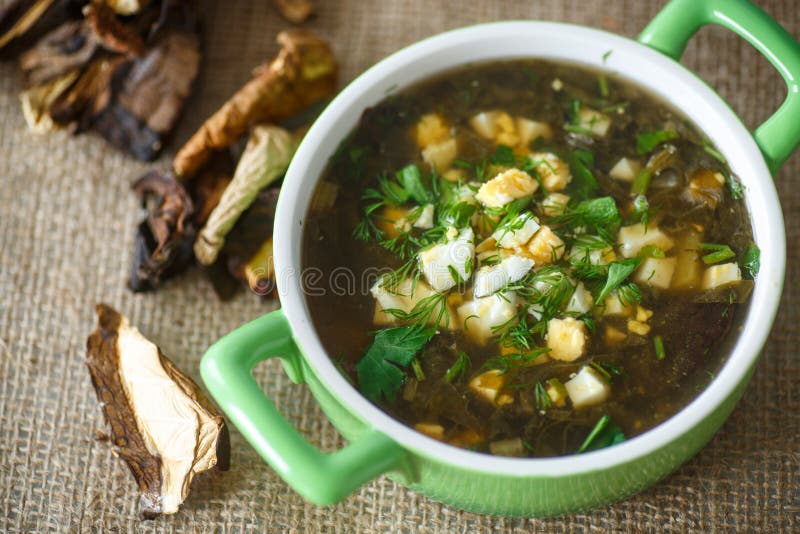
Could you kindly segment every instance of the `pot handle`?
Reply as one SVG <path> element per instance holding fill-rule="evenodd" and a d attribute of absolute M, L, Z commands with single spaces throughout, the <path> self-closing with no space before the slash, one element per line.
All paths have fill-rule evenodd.
<path fill-rule="evenodd" d="M 289 377 L 296 383 L 303 383 L 300 352 L 293 340 L 289 324 L 281 310 L 276 310 L 244 325 L 220 339 L 209 348 L 201 362 L 201 376 L 212 396 L 233 423 L 267 463 L 290 485 L 306 499 L 320 505 L 327 505 L 341 500 L 361 485 L 387 471 L 400 466 L 405 456 L 400 446 L 385 435 L 374 430 L 367 431 L 341 450 L 327 454 L 316 449 L 281 415 L 253 378 L 252 369 L 257 363 L 272 357 L 279 357 Z"/>
<path fill-rule="evenodd" d="M 800 143 L 800 44 L 783 27 L 757 6 L 747 0 L 671 0 L 656 16 L 638 37 L 639 41 L 675 59 L 679 60 L 690 38 L 704 25 L 717 24 L 732 31 L 747 41 L 766 57 L 784 78 L 788 88 L 786 100 L 773 115 L 755 130 L 754 137 L 773 175 L 777 173 L 780 168 Z"/>

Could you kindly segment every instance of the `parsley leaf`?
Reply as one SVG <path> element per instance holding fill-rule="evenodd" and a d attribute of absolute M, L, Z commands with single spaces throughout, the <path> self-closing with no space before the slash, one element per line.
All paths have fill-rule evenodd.
<path fill-rule="evenodd" d="M 391 402 L 395 399 L 402 385 L 404 377 L 403 368 L 407 367 L 414 359 L 419 351 L 431 338 L 436 331 L 432 329 L 422 329 L 404 326 L 385 329 L 377 332 L 371 344 L 357 365 L 357 372 L 359 388 L 366 397 L 374 402 L 380 402 L 382 395 Z"/>
<path fill-rule="evenodd" d="M 638 134 L 636 140 L 638 154 L 645 154 L 650 152 L 661 143 L 678 137 L 677 132 L 670 130 L 657 130 L 657 131 Z"/>
<path fill-rule="evenodd" d="M 489 162 L 498 165 L 510 167 L 513 167 L 517 165 L 517 160 L 515 155 L 513 152 L 511 147 L 504 145 L 499 145 L 493 154 L 489 158 Z"/>
<path fill-rule="evenodd" d="M 555 217 L 550 221 L 554 224 L 563 225 L 574 228 L 581 226 L 589 226 L 597 228 L 606 228 L 614 226 L 619 223 L 621 219 L 614 198 L 607 196 L 583 201 L 574 206 L 566 205 L 563 214 Z"/>
<path fill-rule="evenodd" d="M 577 149 L 569 153 L 567 159 L 573 178 L 570 188 L 574 198 L 586 199 L 590 197 L 595 193 L 599 186 L 597 181 L 590 168 L 594 166 L 594 155 L 590 151 L 583 149 Z"/>
<path fill-rule="evenodd" d="M 638 266 L 641 260 L 638 257 L 624 260 L 611 262 L 608 267 L 608 276 L 604 286 L 597 297 L 596 302 L 602 303 L 609 294 L 623 283 Z"/>
<path fill-rule="evenodd" d="M 420 204 L 424 204 L 430 202 L 432 196 L 423 184 L 421 171 L 417 165 L 409 165 L 397 172 L 397 177 L 398 181 L 403 187 L 405 191 L 406 197 L 414 200 Z"/>
<path fill-rule="evenodd" d="M 601 449 L 624 442 L 626 437 L 619 426 L 611 422 L 609 415 L 604 415 L 598 421 L 581 446 L 576 452 L 579 453 Z"/>

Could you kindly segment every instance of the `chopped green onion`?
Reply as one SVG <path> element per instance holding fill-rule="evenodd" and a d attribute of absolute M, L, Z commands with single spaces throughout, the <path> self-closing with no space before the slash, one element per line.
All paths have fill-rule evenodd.
<path fill-rule="evenodd" d="M 579 453 L 603 448 L 623 442 L 626 438 L 622 431 L 617 425 L 612 423 L 608 415 L 604 415 L 598 421 L 581 446 L 576 452 Z"/>
<path fill-rule="evenodd" d="M 709 251 L 709 254 L 704 255 L 702 258 L 703 262 L 708 265 L 718 263 L 735 257 L 735 253 L 728 245 L 718 244 L 701 243 L 700 246 L 701 250 Z"/>
<path fill-rule="evenodd" d="M 631 193 L 635 195 L 645 195 L 649 186 L 652 176 L 652 172 L 645 167 L 640 170 L 637 174 L 631 186 Z"/>
<path fill-rule="evenodd" d="M 657 360 L 663 360 L 666 355 L 662 337 L 660 335 L 656 335 L 653 340 Z"/>
<path fill-rule="evenodd" d="M 609 87 L 607 79 L 605 75 L 601 74 L 598 77 L 598 84 L 600 93 L 603 98 L 607 98 L 609 95 Z"/>
<path fill-rule="evenodd" d="M 640 154 L 646 154 L 652 151 L 655 147 L 664 142 L 678 137 L 677 132 L 670 130 L 657 130 L 657 131 L 638 134 L 636 139 L 637 147 L 637 152 Z"/>
<path fill-rule="evenodd" d="M 703 143 L 704 151 L 725 165 L 727 162 L 726 158 L 717 150 L 713 146 L 710 142 L 704 140 Z"/>

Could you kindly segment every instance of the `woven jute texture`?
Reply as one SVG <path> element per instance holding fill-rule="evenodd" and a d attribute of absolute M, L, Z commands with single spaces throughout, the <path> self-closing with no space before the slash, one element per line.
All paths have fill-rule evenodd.
<path fill-rule="evenodd" d="M 155 294 L 133 295 L 125 286 L 138 210 L 128 184 L 148 167 L 116 152 L 95 136 L 71 137 L 65 132 L 36 137 L 25 129 L 17 98 L 21 83 L 13 64 L 0 64 L 0 532 L 86 531 L 289 532 L 472 532 L 494 530 L 565 532 L 610 531 L 639 532 L 800 532 L 800 366 L 797 349 L 800 345 L 800 196 L 800 156 L 794 155 L 777 178 L 788 234 L 787 282 L 777 321 L 742 403 L 706 448 L 669 478 L 642 494 L 591 513 L 541 520 L 508 519 L 470 514 L 441 505 L 385 479 L 376 480 L 336 506 L 322 508 L 306 503 L 269 469 L 236 431 L 232 431 L 232 471 L 200 475 L 179 514 L 149 522 L 137 521 L 135 485 L 124 465 L 112 456 L 107 445 L 93 440 L 93 430 L 105 428 L 84 362 L 86 336 L 94 329 L 94 303 L 106 301 L 123 312 L 198 382 L 198 363 L 205 349 L 220 336 L 276 306 L 247 293 L 228 303 L 219 303 L 207 281 L 196 271 L 170 282 Z M 634 37 L 664 2 L 656 0 L 507 2 L 482 0 L 468 2 L 318 0 L 318 17 L 308 25 L 331 41 L 341 61 L 344 83 L 386 55 L 425 36 L 471 23 L 513 18 L 570 21 Z M 175 139 L 162 163 L 217 106 L 249 77 L 250 69 L 276 52 L 275 34 L 286 26 L 266 0 L 229 0 L 205 3 L 205 57 L 197 89 Z M 717 89 L 751 128 L 768 117 L 784 97 L 785 87 L 768 63 L 744 42 L 721 29 L 703 29 L 690 45 L 684 62 Z M 305 387 L 291 384 L 276 363 L 260 366 L 255 374 L 280 410 L 312 443 L 328 452 L 344 444 Z M 770 0 L 761 5 L 796 37 L 800 37 L 800 6 L 796 0 Z"/>

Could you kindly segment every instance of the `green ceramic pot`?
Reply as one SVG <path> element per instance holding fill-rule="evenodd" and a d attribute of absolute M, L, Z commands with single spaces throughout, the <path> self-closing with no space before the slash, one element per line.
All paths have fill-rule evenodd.
<path fill-rule="evenodd" d="M 599 506 L 643 490 L 674 470 L 706 444 L 732 410 L 743 391 L 768 334 L 778 306 L 785 270 L 785 238 L 780 204 L 771 177 L 800 142 L 800 46 L 783 28 L 747 0 L 672 0 L 635 41 L 590 28 L 550 22 L 501 22 L 459 29 L 421 41 L 378 63 L 344 89 L 309 130 L 290 167 L 279 200 L 275 229 L 275 255 L 278 287 L 283 309 L 264 316 L 230 333 L 212 346 L 202 360 L 201 374 L 210 392 L 232 422 L 259 453 L 295 490 L 313 503 L 328 504 L 340 500 L 366 482 L 382 474 L 444 503 L 475 512 L 520 516 L 555 515 Z M 719 148 L 746 187 L 746 198 L 761 256 L 761 268 L 743 328 L 726 364 L 706 390 L 681 412 L 659 426 L 620 445 L 596 452 L 551 459 L 514 459 L 475 453 L 435 441 L 392 419 L 360 395 L 335 368 L 314 331 L 301 285 L 301 247 L 304 222 L 312 191 L 329 158 L 363 112 L 391 92 L 442 71 L 470 62 L 523 57 L 537 57 L 581 63 L 619 74 L 657 94 L 688 114 Z M 779 110 L 752 134 L 714 91 L 677 62 L 688 40 L 704 24 L 719 24 L 741 35 L 769 59 L 789 85 L 788 98 Z M 331 455 L 319 452 L 288 424 L 252 378 L 252 366 L 269 357 L 280 357 L 292 381 L 307 384 L 331 421 L 350 444 Z"/>

